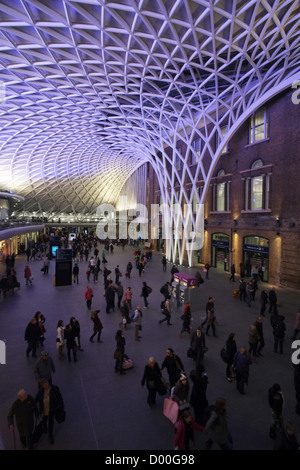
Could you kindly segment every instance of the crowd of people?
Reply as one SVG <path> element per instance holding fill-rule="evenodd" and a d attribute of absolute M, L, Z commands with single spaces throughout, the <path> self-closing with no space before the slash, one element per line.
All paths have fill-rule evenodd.
<path fill-rule="evenodd" d="M 178 337 L 184 340 L 183 333 L 187 332 L 187 340 L 191 350 L 194 365 L 189 374 L 185 368 L 182 359 L 174 351 L 174 346 L 166 348 L 166 355 L 160 365 L 153 355 L 148 360 L 141 378 L 141 386 L 147 388 L 147 403 L 150 408 L 155 407 L 157 395 L 168 396 L 178 403 L 180 411 L 175 428 L 174 448 L 186 450 L 192 445 L 195 429 L 210 435 L 204 446 L 209 450 L 215 443 L 221 449 L 233 449 L 234 445 L 226 417 L 226 399 L 218 397 L 210 416 L 206 416 L 209 405 L 206 393 L 209 382 L 205 364 L 205 355 L 208 349 L 206 344 L 212 332 L 212 337 L 217 337 L 216 307 L 218 303 L 213 296 L 208 295 L 205 305 L 205 317 L 200 325 L 195 329 L 191 323 L 193 304 L 186 302 L 182 315 L 182 327 Z M 123 366 L 126 345 L 125 330 L 132 330 L 134 340 L 138 342 L 142 340 L 143 309 L 150 308 L 152 289 L 147 278 L 147 264 L 153 261 L 151 250 L 141 252 L 138 248 L 131 254 L 132 258 L 123 267 L 111 256 L 114 252 L 114 243 L 106 243 L 101 254 L 96 239 L 91 242 L 73 247 L 73 280 L 80 290 L 85 273 L 91 283 L 84 286 L 82 294 L 91 321 L 91 335 L 88 340 L 93 343 L 95 337 L 100 344 L 102 331 L 105 326 L 103 315 L 116 313 L 119 327 L 111 341 L 115 340 L 116 346 L 114 370 L 120 375 L 126 375 Z M 33 371 L 38 384 L 38 394 L 34 398 L 23 389 L 19 390 L 17 398 L 8 414 L 9 425 L 12 426 L 14 416 L 20 435 L 22 447 L 33 448 L 33 435 L 38 417 L 42 415 L 42 421 L 50 443 L 54 443 L 53 431 L 54 411 L 43 410 L 44 396 L 52 389 L 57 397 L 61 396 L 58 387 L 52 383 L 52 376 L 55 372 L 55 362 L 47 351 L 42 351 L 40 359 L 37 352 L 43 345 L 47 336 L 47 322 L 42 312 L 36 312 L 25 327 L 26 355 L 38 359 Z M 228 355 L 224 376 L 229 383 L 235 381 L 237 391 L 242 395 L 246 393 L 251 367 L 259 358 L 263 357 L 265 308 L 256 318 L 255 322 L 249 326 L 248 345 L 237 345 L 235 332 L 229 332 L 225 345 Z M 76 363 L 80 358 L 77 351 L 83 351 L 81 345 L 80 324 L 77 317 L 72 316 L 69 321 L 59 320 L 56 329 L 57 358 L 61 361 L 66 360 Z M 277 304 L 277 296 L 274 304 L 272 289 L 267 293 L 264 288 L 261 294 L 261 305 L 269 303 L 270 322 L 274 338 L 274 352 L 282 353 L 286 328 L 284 316 L 278 313 Z M 166 282 L 155 296 L 162 294 L 164 299 L 161 311 L 163 317 L 158 323 L 172 326 L 171 282 Z M 19 423 L 17 416 L 23 402 L 32 410 L 32 421 L 28 422 L 26 430 Z M 241 300 L 251 305 L 255 300 L 255 293 L 258 289 L 253 287 L 254 283 L 251 279 L 246 285 L 245 299 L 241 294 Z M 94 291 L 102 290 L 106 306 L 104 310 L 93 307 Z M 284 420 L 278 420 L 276 431 L 276 446 L 278 447 L 278 436 L 286 436 L 287 431 Z M 134 264 L 136 269 L 133 286 L 121 283 L 124 271 L 124 281 L 132 279 L 132 271 Z M 300 330 L 300 314 L 292 338 L 296 338 Z M 178 269 L 174 264 L 170 269 L 171 279 Z M 210 279 L 208 274 L 210 267 L 207 262 L 205 274 L 206 281 Z M 165 368 L 168 375 L 168 383 L 164 383 L 163 371 Z M 204 281 L 201 274 L 198 278 L 198 287 L 202 286 Z M 167 267 L 163 257 L 162 265 L 164 273 Z M 137 300 L 140 296 L 143 300 L 143 306 Z M 62 406 L 63 401 L 62 396 L 58 400 Z M 81 270 L 81 263 L 88 264 Z M 300 384 L 298 394 L 300 398 Z M 240 285 L 244 282 L 241 278 Z"/>

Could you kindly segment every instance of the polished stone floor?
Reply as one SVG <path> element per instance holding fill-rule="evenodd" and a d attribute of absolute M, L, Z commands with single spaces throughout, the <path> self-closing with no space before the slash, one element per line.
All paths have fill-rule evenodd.
<path fill-rule="evenodd" d="M 24 388 L 34 396 L 38 390 L 33 375 L 34 359 L 25 355 L 24 332 L 27 324 L 36 311 L 40 310 L 46 318 L 46 341 L 44 345 L 55 361 L 56 371 L 53 377 L 53 383 L 60 387 L 65 402 L 67 417 L 65 423 L 55 424 L 54 431 L 55 442 L 52 446 L 44 435 L 35 448 L 41 450 L 103 450 L 107 451 L 134 450 L 156 451 L 173 449 L 174 427 L 162 414 L 163 397 L 158 397 L 156 408 L 149 409 L 146 403 L 146 389 L 141 387 L 141 380 L 146 362 L 153 355 L 161 365 L 167 347 L 172 347 L 183 360 L 187 374 L 193 369 L 193 360 L 187 358 L 186 353 L 189 343 L 188 337 L 179 338 L 181 309 L 173 305 L 172 326 L 159 325 L 161 296 L 159 290 L 163 283 L 171 279 L 169 263 L 166 272 L 162 271 L 161 255 L 156 253 L 140 279 L 135 268 L 130 281 L 123 276 L 121 280 L 124 287 L 131 286 L 133 291 L 133 307 L 143 303 L 140 295 L 143 280 L 153 288 L 148 309 L 144 309 L 142 337 L 141 343 L 134 341 L 133 325 L 126 332 L 126 352 L 134 361 L 134 367 L 123 376 L 114 373 L 113 352 L 115 348 L 115 335 L 120 319 L 120 313 L 116 311 L 106 315 L 103 294 L 103 279 L 100 272 L 98 283 L 90 282 L 95 294 L 92 307 L 101 309 L 100 317 L 104 326 L 101 343 L 89 343 L 93 326 L 84 299 L 84 292 L 87 285 L 85 262 L 80 263 L 79 285 L 53 287 L 55 261 L 51 262 L 49 276 L 40 272 L 42 261 L 29 262 L 35 279 L 32 286 L 26 286 L 23 274 L 26 258 L 21 256 L 17 257 L 16 268 L 21 285 L 14 295 L 8 294 L 6 298 L 0 297 L 0 338 L 6 341 L 6 365 L 0 365 L 0 432 L 3 449 L 10 450 L 14 448 L 12 434 L 7 426 L 6 415 L 19 389 Z M 251 308 L 233 297 L 233 289 L 238 283 L 238 276 L 235 284 L 229 281 L 229 274 L 211 268 L 210 279 L 199 287 L 198 305 L 192 305 L 193 327 L 197 326 L 205 314 L 205 306 L 209 296 L 214 296 L 218 338 L 207 337 L 208 351 L 205 358 L 205 364 L 209 380 L 207 394 L 210 404 L 219 396 L 223 396 L 227 401 L 229 427 L 233 438 L 234 450 L 271 450 L 274 442 L 267 436 L 271 418 L 267 397 L 268 388 L 277 381 L 281 384 L 285 397 L 284 417 L 293 421 L 300 440 L 300 416 L 295 414 L 295 394 L 293 384 L 293 369 L 291 361 L 291 336 L 297 311 L 300 304 L 299 291 L 277 288 L 280 303 L 279 312 L 286 316 L 287 329 L 283 355 L 275 354 L 273 350 L 273 339 L 269 313 L 264 319 L 265 342 L 264 356 L 251 366 L 249 384 L 245 395 L 240 395 L 235 388 L 235 383 L 228 383 L 225 376 L 225 365 L 220 358 L 220 350 L 224 345 L 230 332 L 236 332 L 238 348 L 248 344 L 248 333 L 250 324 L 255 321 L 260 309 L 260 289 Z M 81 340 L 84 351 L 78 353 L 78 363 L 60 361 L 57 356 L 56 343 L 56 326 L 59 319 L 68 323 L 71 316 L 77 316 L 81 326 Z M 134 261 L 133 254 L 134 248 L 126 246 L 125 250 L 118 246 L 108 257 L 108 267 L 113 271 L 118 263 L 124 276 L 128 260 Z M 198 433 L 194 450 L 203 449 L 205 437 Z M 194 274 L 198 268 L 179 267 L 181 271 Z M 17 449 L 21 445 L 17 437 Z"/>

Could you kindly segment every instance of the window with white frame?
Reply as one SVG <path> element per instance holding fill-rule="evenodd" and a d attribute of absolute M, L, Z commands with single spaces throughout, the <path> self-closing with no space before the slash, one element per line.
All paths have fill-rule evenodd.
<path fill-rule="evenodd" d="M 222 177 L 226 175 L 224 170 L 222 169 L 218 171 L 217 176 L 218 179 L 216 183 L 213 184 L 213 199 L 212 210 L 215 212 L 221 212 L 228 211 L 229 209 L 229 182 L 225 181 L 222 181 Z"/>
<path fill-rule="evenodd" d="M 182 154 L 182 150 L 181 147 L 176 149 L 178 150 L 177 151 L 175 157 L 175 167 L 177 171 L 181 170 L 181 160 L 180 155 Z"/>
<path fill-rule="evenodd" d="M 265 107 L 258 110 L 251 116 L 250 121 L 250 129 L 249 144 L 254 143 L 267 138 L 268 136 L 268 126 L 267 111 Z"/>
<path fill-rule="evenodd" d="M 193 148 L 191 155 L 191 165 L 194 165 L 198 163 L 199 161 L 201 150 L 201 139 L 199 138 L 192 142 L 192 150 Z"/>
<path fill-rule="evenodd" d="M 253 211 L 262 210 L 269 210 L 269 175 L 262 169 L 261 174 L 256 174 L 245 179 L 245 209 Z M 256 170 L 263 166 L 263 162 L 259 159 L 254 162 L 251 167 L 251 170 Z"/>
<path fill-rule="evenodd" d="M 220 130 L 221 130 L 221 136 L 218 132 L 216 135 L 217 139 L 216 146 L 217 148 L 221 142 L 222 139 L 226 136 L 227 130 L 227 126 L 222 126 Z M 221 154 L 226 153 L 228 150 L 228 145 L 226 144 L 223 148 L 221 152 Z"/>

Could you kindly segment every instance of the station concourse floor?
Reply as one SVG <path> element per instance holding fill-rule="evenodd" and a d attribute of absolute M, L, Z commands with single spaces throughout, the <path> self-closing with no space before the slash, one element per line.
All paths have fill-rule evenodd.
<path fill-rule="evenodd" d="M 33 372 L 35 358 L 26 358 L 25 329 L 31 317 L 40 309 L 46 319 L 46 339 L 44 346 L 54 360 L 57 371 L 53 375 L 53 384 L 59 386 L 64 399 L 67 417 L 64 423 L 54 425 L 54 444 L 50 444 L 45 434 L 35 446 L 36 450 L 99 450 L 109 452 L 142 450 L 146 451 L 173 450 L 174 427 L 162 412 L 164 397 L 157 397 L 157 407 L 149 409 L 146 402 L 147 390 L 141 387 L 141 381 L 148 358 L 154 355 L 160 366 L 166 354 L 166 348 L 171 347 L 182 358 L 187 375 L 194 368 L 194 361 L 185 355 L 190 341 L 185 332 L 182 339 L 178 337 L 182 324 L 180 317 L 182 309 L 173 304 L 172 326 L 157 323 L 163 317 L 159 309 L 162 296 L 159 291 L 162 285 L 171 279 L 170 269 L 172 265 L 168 263 L 166 272 L 162 271 L 161 254 L 154 253 L 141 278 L 134 266 L 131 280 L 124 277 L 128 260 L 134 265 L 133 246 L 126 246 L 124 250 L 120 247 L 116 247 L 113 254 L 108 255 L 108 266 L 114 281 L 114 269 L 118 263 L 123 276 L 121 280 L 124 287 L 131 286 L 133 293 L 132 306 L 143 305 L 143 299 L 140 295 L 143 280 L 152 287 L 148 309 L 143 309 L 143 325 L 141 342 L 134 341 L 134 328 L 131 324 L 125 333 L 126 339 L 125 353 L 134 360 L 134 367 L 123 376 L 115 374 L 113 355 L 115 347 L 115 336 L 121 317 L 117 309 L 109 314 L 105 313 L 103 277 L 101 272 L 97 283 L 89 282 L 95 292 L 91 309 L 100 309 L 100 317 L 104 327 L 101 338 L 103 342 L 88 342 L 92 331 L 92 323 L 84 299 L 84 294 L 87 284 L 86 274 L 87 262 L 79 262 L 79 283 L 61 287 L 54 287 L 55 259 L 51 262 L 48 276 L 41 273 L 42 261 L 29 261 L 34 277 L 33 286 L 26 286 L 23 274 L 26 263 L 26 256 L 17 256 L 15 267 L 22 287 L 13 294 L 8 293 L 6 298 L 0 297 L 0 338 L 6 341 L 6 365 L 0 365 L 0 440 L 4 450 L 14 450 L 12 432 L 7 425 L 7 415 L 19 389 L 24 388 L 34 397 L 38 389 Z M 235 382 L 229 383 L 225 376 L 226 364 L 220 359 L 220 352 L 230 332 L 235 332 L 238 350 L 244 345 L 248 346 L 248 332 L 251 323 L 255 322 L 260 310 L 260 295 L 262 286 L 268 288 L 269 284 L 261 283 L 251 308 L 233 296 L 233 289 L 238 288 L 239 275 L 234 283 L 229 280 L 229 274 L 212 268 L 209 273 L 210 277 L 199 288 L 200 307 L 192 309 L 194 330 L 205 317 L 205 306 L 209 296 L 215 297 L 215 306 L 217 338 L 210 336 L 205 338 L 208 349 L 204 361 L 209 381 L 207 396 L 211 405 L 219 395 L 226 399 L 229 428 L 233 439 L 234 450 L 272 450 L 274 442 L 267 436 L 272 419 L 267 398 L 268 388 L 277 382 L 281 384 L 285 398 L 284 418 L 294 422 L 297 436 L 300 442 L 300 417 L 295 412 L 296 399 L 294 390 L 291 341 L 296 316 L 300 303 L 298 291 L 276 287 L 280 304 L 279 313 L 285 315 L 287 328 L 283 355 L 273 353 L 273 338 L 268 308 L 263 322 L 266 345 L 261 359 L 250 367 L 249 384 L 246 388 L 246 395 L 240 395 L 236 389 Z M 58 320 L 63 319 L 66 326 L 71 316 L 77 317 L 81 327 L 81 343 L 84 351 L 77 353 L 78 363 L 59 360 L 56 347 L 56 328 Z M 197 432 L 195 445 L 192 450 L 202 450 L 207 437 Z M 179 267 L 180 272 L 194 273 L 203 267 L 198 266 L 193 268 Z M 4 271 L 5 266 L 3 262 L 0 266 L 0 272 Z M 21 448 L 17 434 L 17 449 Z M 166 369 L 162 374 L 167 378 Z M 98 244 L 101 253 L 102 245 Z"/>

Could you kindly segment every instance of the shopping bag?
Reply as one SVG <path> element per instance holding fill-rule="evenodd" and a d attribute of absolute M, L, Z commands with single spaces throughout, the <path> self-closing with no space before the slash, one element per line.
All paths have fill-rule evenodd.
<path fill-rule="evenodd" d="M 60 406 L 60 407 L 56 409 L 54 416 L 57 423 L 61 423 L 65 421 L 66 419 L 66 412 L 64 408 L 65 407 Z"/>
<path fill-rule="evenodd" d="M 172 400 L 171 398 L 165 398 L 164 400 L 163 413 L 166 418 L 167 418 L 174 424 L 177 422 L 178 418 L 179 407 L 177 402 Z"/>
<path fill-rule="evenodd" d="M 36 443 L 39 441 L 42 436 L 44 432 L 44 425 L 42 419 L 40 422 L 36 423 L 35 428 L 33 432 L 33 442 Z"/>

